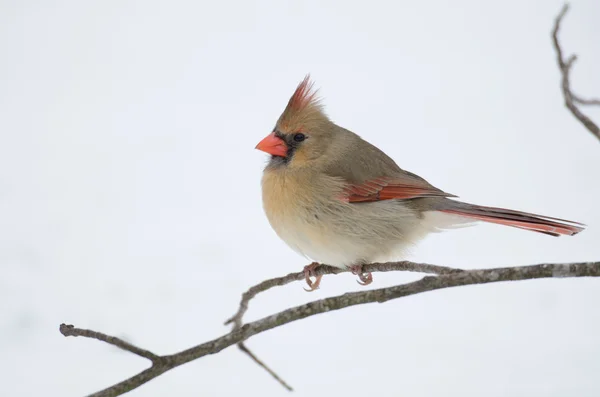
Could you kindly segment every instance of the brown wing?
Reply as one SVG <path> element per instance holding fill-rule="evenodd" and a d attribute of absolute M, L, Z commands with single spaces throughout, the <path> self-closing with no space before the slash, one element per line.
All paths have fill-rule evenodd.
<path fill-rule="evenodd" d="M 431 185 L 421 178 L 416 177 L 412 177 L 410 173 L 393 177 L 383 177 L 371 179 L 359 184 L 348 183 L 344 190 L 343 200 L 351 203 L 356 202 L 368 202 L 395 199 L 410 199 L 428 197 L 456 197 L 456 196 L 445 192 Z"/>
<path fill-rule="evenodd" d="M 389 156 L 379 149 L 350 131 L 339 127 L 337 138 L 329 153 L 331 161 L 325 169 L 325 173 L 345 181 L 345 188 L 341 199 L 348 202 L 368 202 L 395 199 L 409 199 L 425 197 L 456 197 L 433 186 L 420 176 L 400 168 Z"/>

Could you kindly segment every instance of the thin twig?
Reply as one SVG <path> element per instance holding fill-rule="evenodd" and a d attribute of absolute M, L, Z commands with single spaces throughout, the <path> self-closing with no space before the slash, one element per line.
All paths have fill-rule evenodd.
<path fill-rule="evenodd" d="M 562 80 L 561 84 L 565 105 L 571 112 L 596 138 L 600 139 L 600 129 L 590 118 L 583 114 L 575 104 L 576 103 L 584 105 L 596 105 L 600 104 L 600 100 L 594 99 L 584 99 L 574 94 L 570 87 L 569 73 L 573 65 L 577 58 L 576 55 L 571 55 L 566 62 L 558 38 L 558 33 L 560 29 L 560 25 L 569 8 L 569 4 L 565 4 L 555 20 L 554 28 L 552 34 L 553 43 L 557 56 L 557 62 L 562 75 Z"/>
<path fill-rule="evenodd" d="M 593 105 L 600 106 L 600 99 L 584 99 L 577 96 L 573 93 L 571 93 L 574 103 L 575 102 L 582 105 Z"/>
<path fill-rule="evenodd" d="M 207 355 L 217 353 L 228 347 L 246 340 L 252 336 L 297 320 L 323 313 L 363 304 L 376 302 L 380 303 L 407 296 L 435 290 L 460 286 L 532 279 L 572 277 L 600 277 L 600 262 L 586 262 L 588 263 L 550 264 L 460 271 L 432 276 L 427 276 L 417 281 L 392 287 L 348 293 L 315 301 L 285 310 L 247 324 L 223 336 L 172 355 L 160 356 L 160 363 L 153 363 L 152 367 L 141 372 L 123 381 L 91 395 L 90 397 L 115 397 L 137 388 L 167 371 Z M 60 328 L 62 333 L 65 328 L 66 335 L 95 335 L 103 335 L 98 339 L 105 341 L 119 339 L 102 334 L 86 330 L 65 326 Z M 128 349 L 135 354 L 139 353 Z M 141 356 L 147 358 L 146 354 Z"/>
<path fill-rule="evenodd" d="M 147 350 L 138 347 L 117 337 L 107 335 L 99 332 L 86 329 L 76 328 L 72 325 L 69 325 L 62 323 L 59 328 L 60 332 L 65 336 L 73 336 L 75 337 L 80 336 L 95 339 L 102 341 L 139 356 L 147 359 L 155 363 L 160 361 L 161 357 Z"/>
<path fill-rule="evenodd" d="M 264 369 L 274 378 L 285 388 L 289 391 L 293 391 L 293 388 L 288 384 L 276 373 L 262 361 L 250 350 L 246 346 L 243 342 L 237 344 L 240 350 L 247 354 L 252 360 Z"/>
<path fill-rule="evenodd" d="M 237 345 L 240 350 L 244 353 L 260 367 L 262 368 L 276 380 L 282 386 L 289 391 L 293 391 L 293 389 L 287 382 L 265 363 L 261 360 L 247 347 L 245 343 L 239 342 Z M 236 330 L 240 328 L 235 326 L 234 326 L 232 330 Z"/>

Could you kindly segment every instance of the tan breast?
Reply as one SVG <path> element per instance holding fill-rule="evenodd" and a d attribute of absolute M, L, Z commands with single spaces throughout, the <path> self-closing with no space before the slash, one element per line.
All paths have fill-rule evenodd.
<path fill-rule="evenodd" d="M 322 194 L 318 197 L 320 193 L 314 190 L 311 185 L 315 184 L 314 178 L 308 172 L 290 172 L 284 169 L 272 170 L 267 169 L 264 173 L 262 181 L 262 191 L 263 205 L 267 216 L 272 225 L 276 230 L 281 223 L 292 223 L 297 218 L 302 218 L 306 217 L 308 209 L 324 198 Z"/>
<path fill-rule="evenodd" d="M 324 232 L 323 218 L 318 215 L 325 209 L 345 204 L 334 199 L 341 190 L 341 182 L 334 178 L 316 174 L 308 171 L 282 169 L 268 170 L 263 174 L 262 185 L 263 208 L 272 227 L 281 239 L 285 241 L 289 246 L 301 254 L 306 255 L 308 245 L 314 244 L 315 239 L 321 240 Z"/>

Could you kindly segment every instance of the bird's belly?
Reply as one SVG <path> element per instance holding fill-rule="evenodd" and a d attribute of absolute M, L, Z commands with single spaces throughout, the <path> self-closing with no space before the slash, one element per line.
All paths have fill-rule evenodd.
<path fill-rule="evenodd" d="M 364 253 L 358 238 L 353 238 L 342 233 L 337 233 L 328 229 L 326 224 L 320 225 L 300 219 L 294 219 L 289 222 L 285 222 L 272 226 L 278 235 L 286 244 L 297 252 L 313 261 L 338 267 L 343 268 L 359 263 L 363 260 Z"/>
<path fill-rule="evenodd" d="M 331 206 L 317 213 L 309 211 L 293 211 L 287 214 L 279 213 L 271 213 L 268 217 L 273 228 L 281 239 L 294 250 L 316 262 L 342 268 L 354 265 L 403 258 L 411 246 L 422 236 L 419 219 L 402 207 L 391 203 L 379 204 L 374 205 L 350 206 L 343 204 L 339 206 Z"/>

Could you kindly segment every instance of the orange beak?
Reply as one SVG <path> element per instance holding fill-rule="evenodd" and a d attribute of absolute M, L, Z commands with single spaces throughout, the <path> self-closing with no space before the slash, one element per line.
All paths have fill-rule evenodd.
<path fill-rule="evenodd" d="M 287 155 L 287 146 L 283 140 L 275 135 L 274 132 L 265 137 L 263 140 L 261 140 L 255 148 L 275 156 L 286 157 Z"/>

